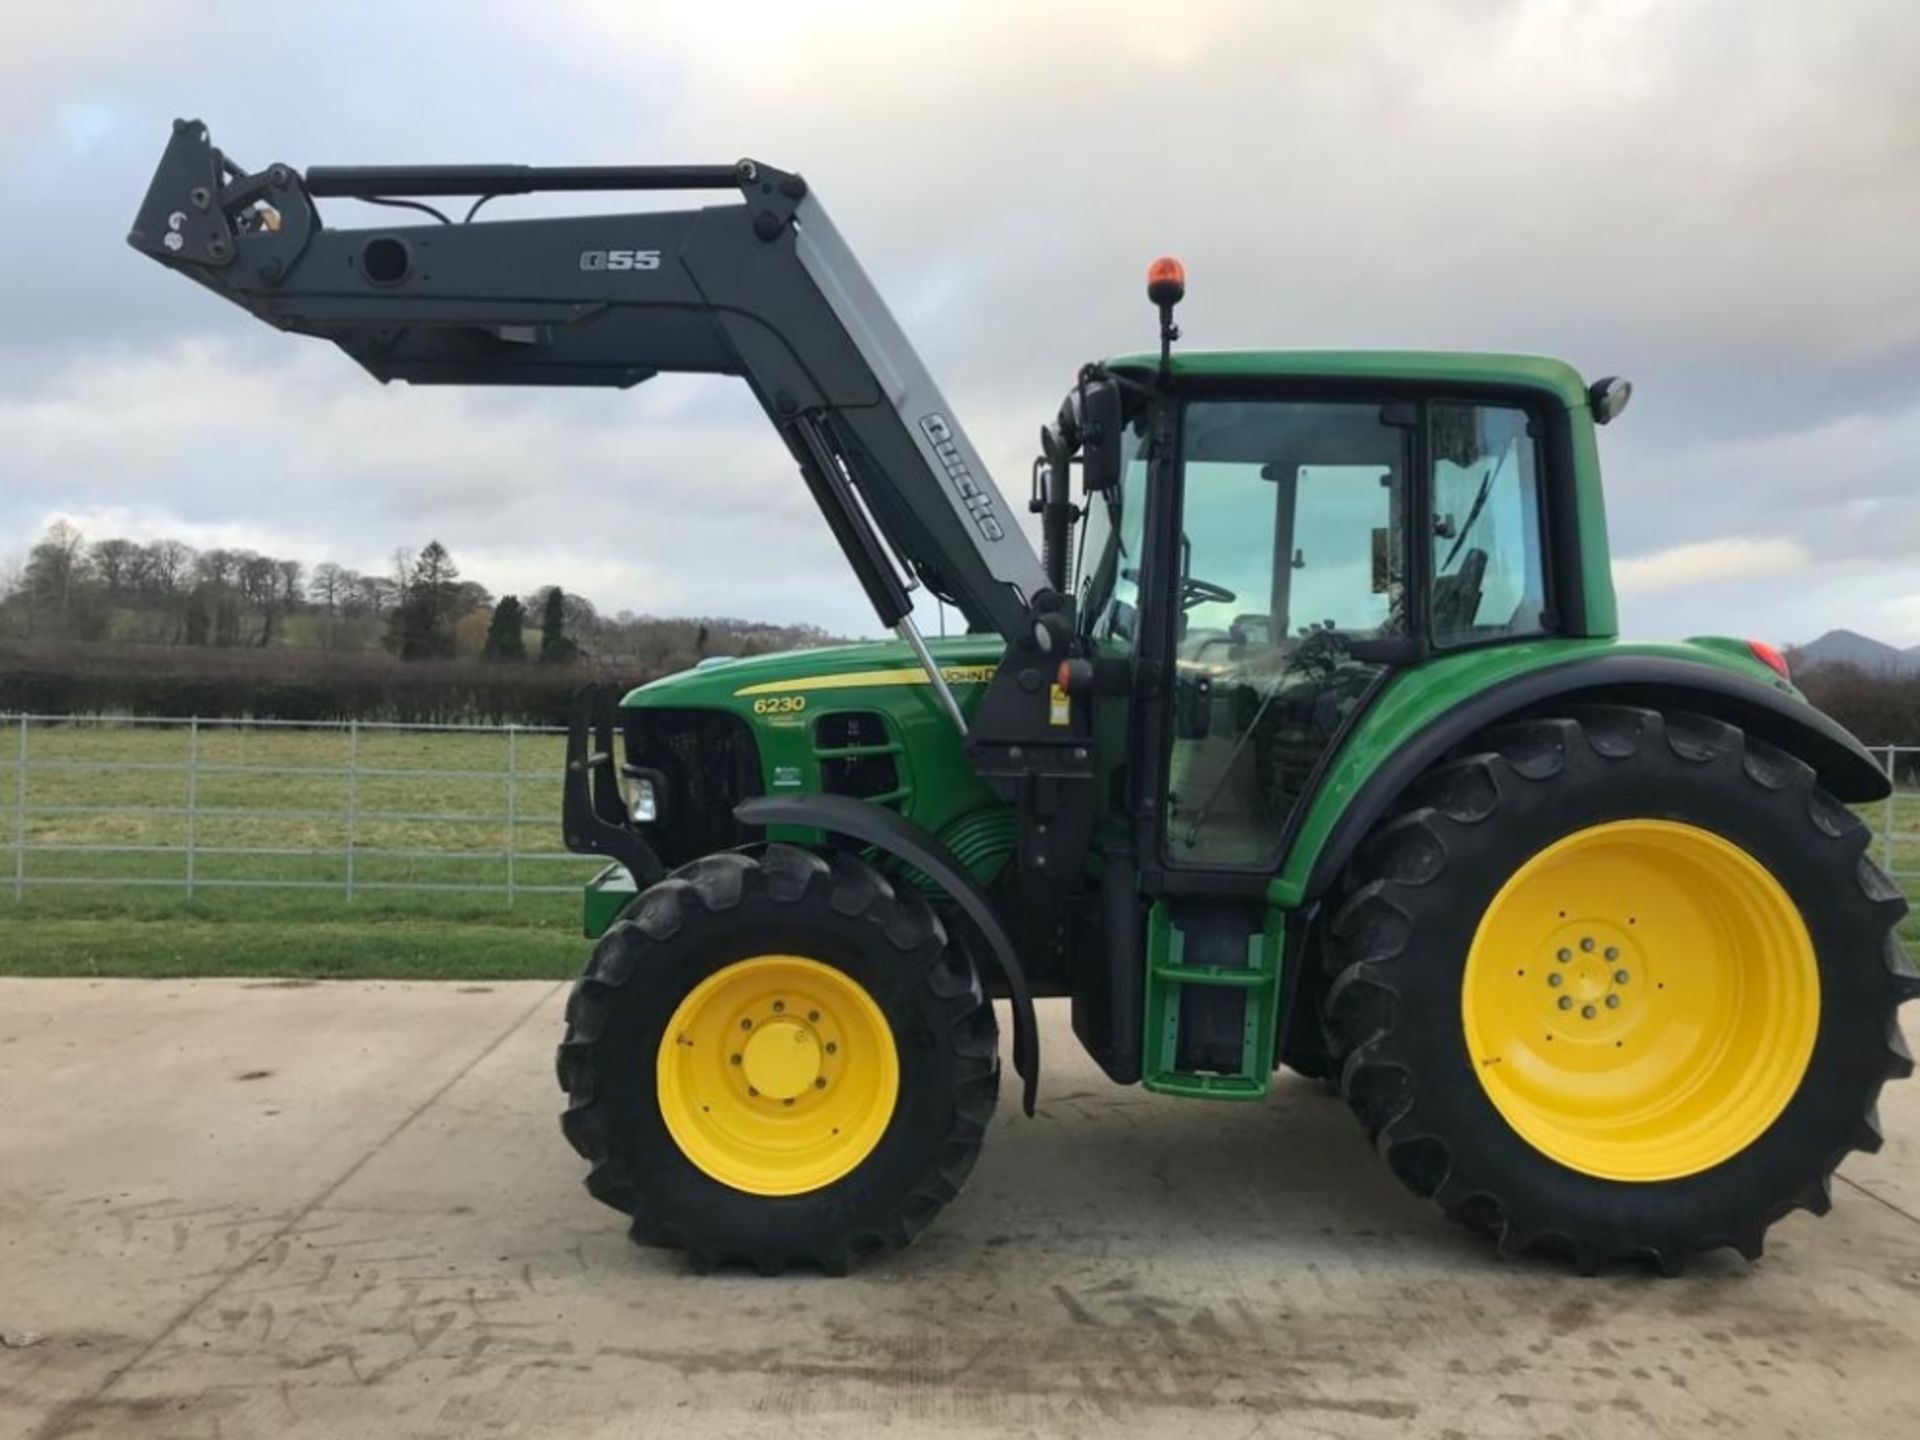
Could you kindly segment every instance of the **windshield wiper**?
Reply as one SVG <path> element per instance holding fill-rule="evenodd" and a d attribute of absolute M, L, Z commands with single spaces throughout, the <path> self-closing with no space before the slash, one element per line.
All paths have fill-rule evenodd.
<path fill-rule="evenodd" d="M 1437 572 L 1445 574 L 1458 556 L 1489 499 L 1494 478 L 1504 467 L 1519 437 L 1511 437 L 1495 462 L 1491 465 L 1479 486 L 1467 516 Z"/>

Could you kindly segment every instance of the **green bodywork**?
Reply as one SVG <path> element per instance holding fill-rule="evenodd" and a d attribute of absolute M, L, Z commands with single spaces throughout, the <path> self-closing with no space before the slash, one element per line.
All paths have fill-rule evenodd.
<path fill-rule="evenodd" d="M 1438 654 L 1385 679 L 1324 761 L 1267 890 L 1263 931 L 1250 937 L 1246 969 L 1212 969 L 1183 965 L 1183 939 L 1163 901 L 1152 906 L 1148 924 L 1144 1086 L 1169 1093 L 1210 1098 L 1256 1098 L 1268 1088 L 1278 1030 L 1285 913 L 1305 903 L 1313 866 L 1342 816 L 1373 774 L 1417 734 L 1461 703 L 1529 672 L 1608 655 L 1659 657 L 1732 672 L 1791 692 L 1742 642 L 1711 637 L 1669 644 L 1619 641 L 1599 463 L 1585 383 L 1559 361 L 1525 356 L 1398 352 L 1189 353 L 1174 358 L 1175 377 L 1202 390 L 1210 382 L 1402 382 L 1423 392 L 1457 385 L 1531 394 L 1568 412 L 1587 633 L 1581 637 L 1527 638 Z M 989 883 L 1014 850 L 1016 816 L 976 776 L 924 673 L 906 646 L 888 641 L 711 662 L 633 690 L 622 706 L 724 710 L 745 720 L 757 739 L 765 794 L 806 795 L 822 790 L 822 761 L 847 753 L 891 753 L 899 772 L 898 790 L 877 797 L 944 840 L 977 879 Z M 1181 998 L 1190 987 L 1222 984 L 1247 990 L 1245 1060 L 1237 1075 L 1184 1074 L 1172 1069 Z M 932 653 L 965 712 L 974 709 L 1002 653 L 997 635 L 931 641 Z M 818 721 L 839 711 L 877 712 L 884 719 L 885 743 L 856 752 L 822 750 L 816 742 Z M 588 886 L 586 931 L 599 935 L 633 897 L 632 883 L 616 865 Z M 1097 760 L 1103 772 L 1126 763 L 1113 735 L 1095 725 Z M 1130 356 L 1110 363 L 1115 370 L 1156 368 L 1158 356 Z M 771 838 L 817 843 L 818 832 L 788 829 Z"/>
<path fill-rule="evenodd" d="M 1289 908 L 1301 902 L 1314 861 L 1344 811 L 1375 771 L 1419 731 L 1448 711 L 1493 686 L 1534 671 L 1606 655 L 1661 657 L 1722 669 L 1783 689 L 1779 675 L 1754 657 L 1743 641 L 1711 637 L 1671 643 L 1538 638 L 1438 656 L 1393 676 L 1344 737 L 1325 772 L 1269 890 L 1269 902 Z"/>
<path fill-rule="evenodd" d="M 841 752 L 815 749 L 813 723 L 838 709 L 877 712 L 885 716 L 902 781 L 902 813 L 942 837 L 982 882 L 990 880 L 1012 851 L 1015 817 L 976 776 L 909 650 L 899 643 L 874 643 L 781 653 L 720 662 L 664 678 L 628 693 L 624 707 L 726 708 L 754 726 L 766 793 L 810 794 L 820 790 L 820 760 Z M 1320 847 L 1372 773 L 1426 725 L 1489 687 L 1537 670 L 1603 655 L 1661 656 L 1726 670 L 1778 687 L 1784 683 L 1739 641 L 1713 637 L 1668 643 L 1589 639 L 1536 639 L 1441 655 L 1394 675 L 1345 735 L 1309 803 L 1267 894 L 1271 904 L 1288 909 L 1300 903 Z M 1002 648 L 997 637 L 975 636 L 929 643 L 964 710 L 970 713 Z M 631 880 L 615 865 L 590 882 L 586 899 L 586 932 L 596 938 L 634 895 Z M 806 696 L 805 708 L 780 714 L 755 713 L 754 702 Z M 773 837 L 809 844 L 820 839 L 816 831 L 781 831 Z"/>
<path fill-rule="evenodd" d="M 860 753 L 890 753 L 899 772 L 899 789 L 872 797 L 873 801 L 897 800 L 901 813 L 940 837 L 979 881 L 990 882 L 1014 847 L 1014 814 L 985 787 L 962 752 L 957 733 L 909 648 L 901 642 L 874 642 L 708 662 L 633 690 L 622 700 L 622 708 L 721 709 L 750 724 L 760 753 L 763 791 L 770 796 L 819 793 L 823 760 Z M 929 646 L 964 713 L 971 715 L 1004 648 L 997 635 L 930 640 Z M 823 750 L 815 742 L 820 719 L 846 711 L 879 713 L 888 732 L 885 745 Z M 633 897 L 634 887 L 625 870 L 613 865 L 590 882 L 585 897 L 585 932 L 597 938 Z M 771 838 L 814 844 L 822 838 L 817 831 L 776 828 Z"/>

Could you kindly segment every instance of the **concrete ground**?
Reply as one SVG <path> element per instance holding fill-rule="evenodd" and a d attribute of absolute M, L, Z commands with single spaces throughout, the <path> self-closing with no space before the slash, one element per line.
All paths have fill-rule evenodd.
<path fill-rule="evenodd" d="M 1848 1162 L 1829 1218 L 1786 1220 L 1759 1266 L 1716 1255 L 1676 1282 L 1628 1273 L 1582 1281 L 1550 1263 L 1504 1261 L 1409 1197 L 1378 1167 L 1338 1102 L 1292 1080 L 1265 1106 L 1207 1106 L 1106 1087 L 1074 1047 L 1061 1009 L 1046 1006 L 1043 1110 L 1029 1122 L 1008 1101 L 969 1189 L 914 1249 L 845 1279 L 690 1276 L 675 1255 L 631 1247 L 616 1216 L 590 1201 L 556 1125 L 551 1059 L 565 991 L 551 984 L 427 985 L 13 980 L 0 994 L 0 1436 L 727 1436 L 834 1426 L 856 1435 L 1166 1434 L 1220 1440 L 1270 1436 L 1903 1436 L 1920 1425 L 1920 1085 L 1887 1092 L 1885 1152 Z"/>

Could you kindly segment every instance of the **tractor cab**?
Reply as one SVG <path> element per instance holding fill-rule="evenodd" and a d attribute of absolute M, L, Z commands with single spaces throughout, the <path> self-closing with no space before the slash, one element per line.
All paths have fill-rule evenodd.
<path fill-rule="evenodd" d="M 1094 957 L 1079 947 L 1070 984 L 1081 1039 L 1114 1077 L 1179 1094 L 1263 1095 L 1275 1054 L 1313 1043 L 1286 1030 L 1304 953 L 1314 942 L 1311 906 L 1274 904 L 1307 896 L 1302 839 L 1328 804 L 1330 770 L 1386 699 L 1481 657 L 1612 636 L 1614 622 L 1593 431 L 1625 403 L 1624 381 L 1587 387 L 1569 366 L 1537 357 L 1430 352 L 1173 352 L 1171 311 L 1185 285 L 1177 264 L 1157 261 L 1148 289 L 1162 313 L 1162 351 L 1087 367 L 1043 436 L 1034 489 L 1050 580 L 1072 599 L 1077 658 L 1061 667 L 1067 690 L 1090 711 L 1106 931 Z M 1123 896 L 1110 861 L 1127 856 Z"/>
<path fill-rule="evenodd" d="M 1091 657 L 1165 674 L 1164 700 L 1134 715 L 1154 750 L 1124 757 L 1158 792 L 1135 796 L 1161 819 L 1154 851 L 1171 868 L 1272 871 L 1315 768 L 1371 691 L 1390 671 L 1437 653 L 1578 632 L 1590 607 L 1611 615 L 1611 592 L 1588 597 L 1577 544 L 1558 546 L 1568 563 L 1555 566 L 1554 525 L 1573 530 L 1580 491 L 1566 409 L 1586 397 L 1574 373 L 1553 362 L 1505 357 L 1272 352 L 1180 355 L 1164 375 L 1133 359 L 1107 366 L 1126 398 L 1115 465 L 1086 489 L 1070 584 L 1079 630 Z"/>

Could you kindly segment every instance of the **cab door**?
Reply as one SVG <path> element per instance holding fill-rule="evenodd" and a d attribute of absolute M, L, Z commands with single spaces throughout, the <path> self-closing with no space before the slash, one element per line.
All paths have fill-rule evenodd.
<path fill-rule="evenodd" d="M 1289 824 L 1317 765 L 1384 670 L 1377 641 L 1408 634 L 1408 567 L 1404 517 L 1408 513 L 1414 432 L 1379 401 L 1262 397 L 1191 400 L 1181 415 L 1177 531 L 1164 547 L 1176 570 L 1166 592 L 1171 612 L 1171 693 L 1162 772 L 1160 859 L 1171 868 L 1268 873 L 1277 865 Z"/>

